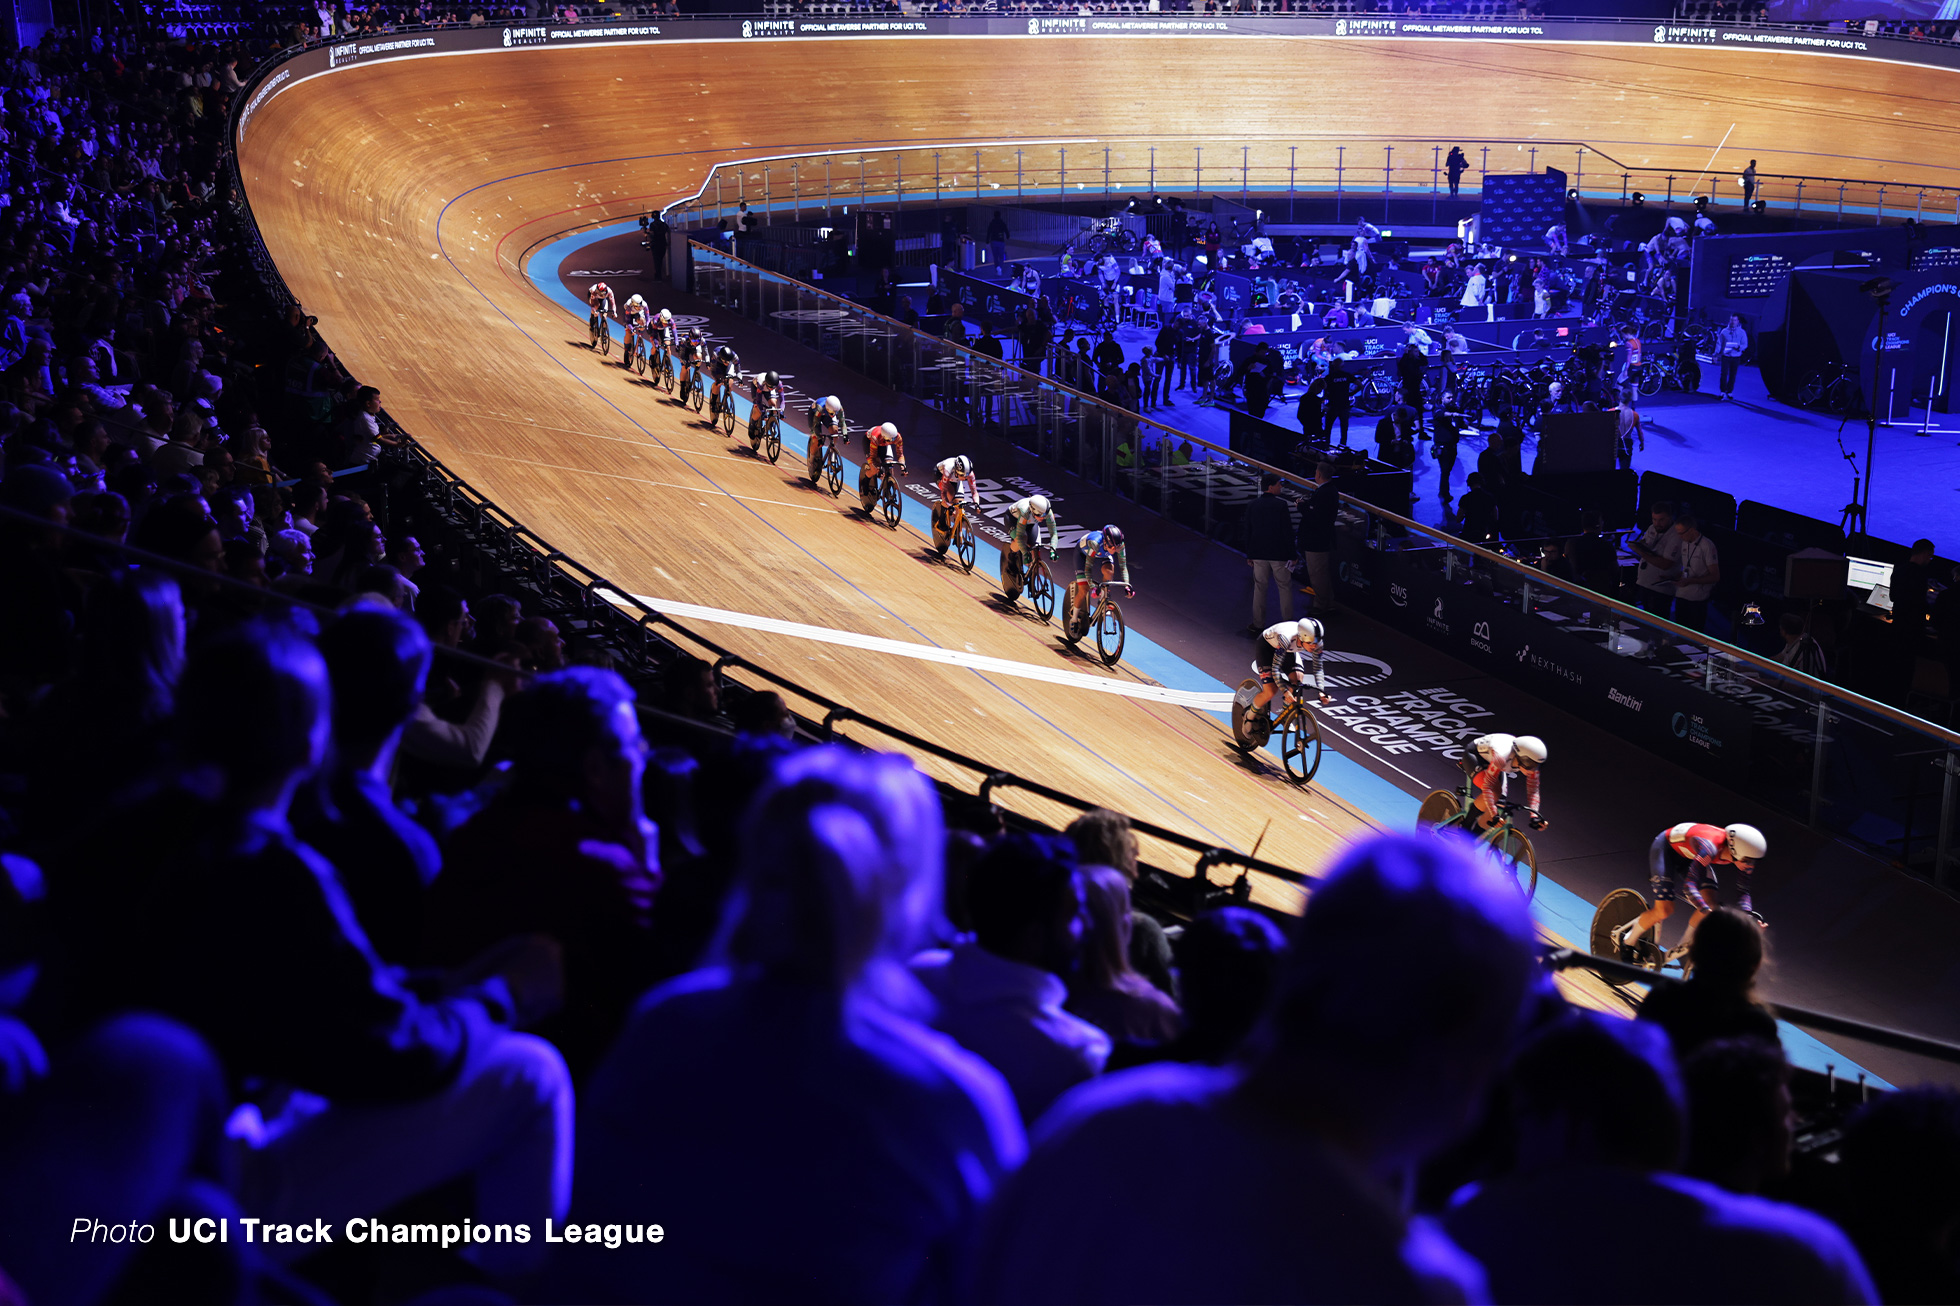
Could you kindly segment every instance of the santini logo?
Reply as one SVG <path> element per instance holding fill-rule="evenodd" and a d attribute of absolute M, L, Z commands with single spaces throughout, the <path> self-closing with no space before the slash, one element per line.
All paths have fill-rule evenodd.
<path fill-rule="evenodd" d="M 1608 696 L 1609 701 L 1638 712 L 1643 709 L 1643 701 L 1630 695 L 1613 688 L 1609 688 Z"/>

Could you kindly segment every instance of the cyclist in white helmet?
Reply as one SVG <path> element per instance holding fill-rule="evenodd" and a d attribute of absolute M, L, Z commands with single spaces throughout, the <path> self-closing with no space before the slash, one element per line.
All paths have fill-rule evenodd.
<path fill-rule="evenodd" d="M 847 438 L 848 428 L 841 400 L 835 394 L 812 401 L 807 416 L 810 435 L 806 457 L 807 472 L 813 484 L 818 481 L 820 473 L 819 453 L 821 441 L 840 442 Z"/>
<path fill-rule="evenodd" d="M 1720 865 L 1732 865 L 1737 873 L 1736 906 L 1764 926 L 1764 919 L 1754 910 L 1751 884 L 1756 863 L 1767 854 L 1767 840 L 1757 827 L 1740 823 L 1721 827 L 1700 823 L 1682 823 L 1662 831 L 1651 843 L 1649 856 L 1650 884 L 1654 900 L 1650 908 L 1615 934 L 1615 941 L 1629 948 L 1648 930 L 1673 915 L 1678 897 L 1685 896 L 1693 909 L 1688 935 L 1716 905 L 1709 893 L 1720 888 L 1715 868 Z"/>
<path fill-rule="evenodd" d="M 1544 742 L 1536 736 L 1515 736 L 1504 733 L 1492 733 L 1477 738 L 1463 756 L 1465 771 L 1472 771 L 1481 828 L 1488 829 L 1498 821 L 1497 802 L 1508 797 L 1508 781 L 1511 774 L 1520 774 L 1524 779 L 1532 829 L 1544 829 L 1550 822 L 1542 815 L 1540 770 L 1548 755 Z"/>
<path fill-rule="evenodd" d="M 1259 678 L 1260 686 L 1247 712 L 1247 734 L 1262 741 L 1270 732 L 1269 707 L 1280 681 L 1285 681 L 1289 693 L 1298 693 L 1307 683 L 1309 658 L 1315 688 L 1322 706 L 1333 702 L 1327 693 L 1323 662 L 1325 647 L 1325 629 L 1319 621 L 1310 618 L 1297 621 L 1284 621 L 1268 627 L 1258 635 L 1253 669 Z"/>
<path fill-rule="evenodd" d="M 589 328 L 593 349 L 598 350 L 603 346 L 609 353 L 610 345 L 610 322 L 617 310 L 617 303 L 613 290 L 607 283 L 600 281 L 591 284 L 588 290 Z"/>
<path fill-rule="evenodd" d="M 875 506 L 881 472 L 889 468 L 895 476 L 906 471 L 903 437 L 894 423 L 886 422 L 866 430 L 867 455 L 860 469 L 859 490 L 863 510 L 869 513 Z"/>
<path fill-rule="evenodd" d="M 1003 594 L 1010 603 L 1018 598 L 1033 562 L 1035 551 L 1044 547 L 1052 555 L 1059 545 L 1058 519 L 1049 498 L 1038 494 L 1026 497 L 1010 505 L 1007 511 L 1009 534 L 1007 546 L 1001 553 L 1000 577 Z M 1044 525 L 1049 533 L 1045 545 L 1041 537 Z"/>
<path fill-rule="evenodd" d="M 647 344 L 652 312 L 643 296 L 635 292 L 625 303 L 622 316 L 626 330 L 622 366 L 630 370 L 634 365 L 638 352 Z"/>
<path fill-rule="evenodd" d="M 977 482 L 971 458 L 958 454 L 936 464 L 938 497 L 933 510 L 933 528 L 936 552 L 943 555 L 950 542 L 951 510 L 958 498 L 964 496 L 970 506 L 977 502 Z"/>

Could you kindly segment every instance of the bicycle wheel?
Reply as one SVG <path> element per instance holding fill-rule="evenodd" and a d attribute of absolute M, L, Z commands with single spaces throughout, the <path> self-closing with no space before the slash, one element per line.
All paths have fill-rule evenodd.
<path fill-rule="evenodd" d="M 1054 583 L 1045 569 L 1038 569 L 1029 577 L 1027 588 L 1031 603 L 1036 614 L 1045 624 L 1053 616 L 1056 599 Z"/>
<path fill-rule="evenodd" d="M 1120 660 L 1126 636 L 1126 628 L 1119 605 L 1112 601 L 1107 601 L 1096 620 L 1096 633 L 1098 652 L 1106 665 L 1114 665 Z"/>
<path fill-rule="evenodd" d="M 736 427 L 737 420 L 732 401 L 732 394 L 723 396 L 719 402 L 720 406 L 720 420 L 724 433 L 732 437 Z"/>
<path fill-rule="evenodd" d="M 1858 388 L 1849 378 L 1840 378 L 1826 390 L 1828 407 L 1832 413 L 1840 415 L 1850 414 L 1858 408 Z"/>
<path fill-rule="evenodd" d="M 1534 849 L 1528 837 L 1516 828 L 1504 827 L 1489 846 L 1499 865 L 1511 879 L 1527 902 L 1533 898 L 1538 876 Z"/>
<path fill-rule="evenodd" d="M 1064 588 L 1061 605 L 1061 637 L 1064 643 L 1074 647 L 1080 636 L 1076 628 L 1075 611 L 1075 587 L 1071 585 Z"/>
<path fill-rule="evenodd" d="M 895 530 L 900 523 L 902 510 L 899 491 L 894 478 L 887 475 L 880 490 L 877 507 L 888 528 Z"/>
<path fill-rule="evenodd" d="M 1310 708 L 1303 703 L 1295 706 L 1283 719 L 1279 742 L 1281 762 L 1290 780 L 1302 786 L 1311 781 L 1321 761 L 1323 746 L 1317 718 Z"/>
<path fill-rule="evenodd" d="M 655 383 L 658 387 L 670 394 L 676 389 L 676 378 L 671 359 L 663 352 L 657 364 Z"/>
<path fill-rule="evenodd" d="M 1659 394 L 1664 386 L 1666 377 L 1661 367 L 1651 364 L 1641 369 L 1639 391 L 1644 396 L 1650 397 Z"/>
<path fill-rule="evenodd" d="M 1462 811 L 1460 796 L 1456 791 L 1439 789 L 1433 791 L 1425 797 L 1419 808 L 1417 822 L 1420 827 L 1435 827 L 1447 824 L 1460 815 Z"/>
<path fill-rule="evenodd" d="M 1797 390 L 1797 401 L 1800 406 L 1815 407 L 1824 396 L 1826 386 L 1825 378 L 1821 373 L 1811 373 Z"/>
<path fill-rule="evenodd" d="M 823 458 L 823 478 L 834 498 L 841 496 L 844 480 L 841 455 L 833 446 L 826 442 Z"/>
<path fill-rule="evenodd" d="M 602 322 L 600 330 L 600 350 L 603 357 L 609 357 L 612 342 L 609 323 Z"/>
<path fill-rule="evenodd" d="M 976 555 L 976 541 L 970 524 L 962 517 L 952 541 L 952 548 L 964 570 L 971 573 Z"/>
<path fill-rule="evenodd" d="M 697 376 L 690 380 L 691 393 L 689 397 L 693 408 L 696 413 L 701 412 L 705 405 L 707 396 L 705 387 L 701 382 L 701 378 Z"/>
<path fill-rule="evenodd" d="M 764 452 L 773 465 L 778 461 L 782 448 L 780 418 L 773 414 L 765 427 L 764 436 Z"/>
<path fill-rule="evenodd" d="M 1589 950 L 1593 955 L 1619 960 L 1633 960 L 1631 956 L 1623 954 L 1611 937 L 1623 927 L 1647 911 L 1649 904 L 1644 895 L 1630 887 L 1615 890 L 1600 902 L 1596 910 L 1589 932 Z"/>

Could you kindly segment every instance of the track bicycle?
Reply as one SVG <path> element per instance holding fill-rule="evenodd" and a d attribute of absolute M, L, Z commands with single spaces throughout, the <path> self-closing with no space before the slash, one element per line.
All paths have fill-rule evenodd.
<path fill-rule="evenodd" d="M 684 405 L 690 404 L 696 413 L 700 413 L 704 407 L 711 382 L 708 372 L 708 363 L 704 360 L 698 360 L 689 365 L 689 372 L 682 384 L 682 401 Z"/>
<path fill-rule="evenodd" d="M 711 427 L 719 424 L 726 435 L 733 436 L 737 421 L 733 401 L 734 379 L 732 375 L 713 380 L 710 385 L 707 400 L 708 423 Z"/>
<path fill-rule="evenodd" d="M 1808 408 L 1822 408 L 1832 413 L 1842 415 L 1851 413 L 1858 407 L 1860 395 L 1859 381 L 1844 364 L 1837 364 L 1830 367 L 1812 372 L 1798 389 L 1796 397 L 1798 405 Z"/>
<path fill-rule="evenodd" d="M 1246 753 L 1256 752 L 1276 737 L 1283 769 L 1293 783 L 1303 785 L 1311 781 L 1322 761 L 1323 741 L 1318 719 L 1301 687 L 1286 685 L 1278 687 L 1283 701 L 1277 717 L 1248 721 L 1254 699 L 1260 687 L 1258 679 L 1248 678 L 1241 683 L 1234 695 L 1232 714 L 1232 728 L 1235 745 Z"/>
<path fill-rule="evenodd" d="M 672 394 L 677 384 L 671 346 L 661 343 L 651 341 L 649 347 L 651 375 L 651 384 Z"/>
<path fill-rule="evenodd" d="M 942 558 L 950 547 L 964 570 L 971 573 L 976 556 L 977 542 L 968 516 L 966 495 L 959 494 L 951 505 L 942 509 L 943 527 L 935 520 L 934 548 Z"/>
<path fill-rule="evenodd" d="M 1418 826 L 1440 829 L 1457 829 L 1473 835 L 1481 847 L 1487 849 L 1527 902 L 1534 897 L 1538 875 L 1535 850 L 1529 837 L 1513 824 L 1513 813 L 1528 810 L 1524 804 L 1501 800 L 1497 803 L 1498 820 L 1487 830 L 1481 828 L 1473 766 L 1466 766 L 1464 786 L 1458 790 L 1436 789 L 1423 799 L 1417 818 Z"/>
<path fill-rule="evenodd" d="M 1354 389 L 1352 395 L 1352 404 L 1355 411 L 1372 416 L 1379 416 L 1388 412 L 1400 402 L 1400 389 L 1396 382 L 1383 367 L 1369 372 Z"/>
<path fill-rule="evenodd" d="M 1053 551 L 1043 546 L 1035 546 L 1032 566 L 1027 565 L 1025 552 L 1010 546 L 1001 550 L 1000 581 L 1003 595 L 1010 605 L 1015 604 L 1023 590 L 1027 593 L 1036 615 L 1045 623 L 1053 616 L 1056 586 L 1048 564 Z"/>
<path fill-rule="evenodd" d="M 609 317 L 602 311 L 596 308 L 591 311 L 588 322 L 591 348 L 605 356 L 609 356 L 612 342 Z"/>
<path fill-rule="evenodd" d="M 840 497 L 844 479 L 844 465 L 838 445 L 848 439 L 848 429 L 832 433 L 813 433 L 812 438 L 815 450 L 815 458 L 808 466 L 808 475 L 813 485 L 827 489 L 835 497 Z"/>
<path fill-rule="evenodd" d="M 1609 893 L 1596 908 L 1589 933 L 1589 949 L 1592 954 L 1658 972 L 1676 970 L 1684 980 L 1692 973 L 1692 964 L 1688 957 L 1691 934 L 1686 932 L 1678 943 L 1669 948 L 1660 942 L 1659 933 L 1665 922 L 1656 923 L 1633 945 L 1623 945 L 1617 938 L 1620 931 L 1647 911 L 1652 904 L 1646 895 L 1634 888 L 1620 888 Z M 1751 912 L 1758 924 L 1765 924 L 1760 914 Z"/>
<path fill-rule="evenodd" d="M 1094 630 L 1098 655 L 1106 665 L 1114 665 L 1120 660 L 1126 636 L 1126 626 L 1120 607 L 1108 593 L 1113 586 L 1121 585 L 1127 593 L 1134 593 L 1133 587 L 1119 581 L 1090 582 L 1088 602 L 1085 609 L 1077 611 L 1074 585 L 1067 586 L 1063 598 L 1062 639 L 1072 647 Z"/>
<path fill-rule="evenodd" d="M 622 367 L 641 376 L 645 376 L 649 363 L 649 343 L 647 337 L 641 332 L 629 326 L 625 328 L 622 350 Z"/>
<path fill-rule="evenodd" d="M 902 502 L 896 478 L 898 463 L 888 451 L 875 475 L 869 494 L 865 496 L 861 505 L 874 522 L 881 519 L 889 529 L 896 530 L 902 518 Z"/>
<path fill-rule="evenodd" d="M 748 427 L 748 433 L 752 451 L 765 454 L 772 464 L 777 462 L 781 452 L 781 414 L 779 409 L 756 402 L 753 407 Z"/>

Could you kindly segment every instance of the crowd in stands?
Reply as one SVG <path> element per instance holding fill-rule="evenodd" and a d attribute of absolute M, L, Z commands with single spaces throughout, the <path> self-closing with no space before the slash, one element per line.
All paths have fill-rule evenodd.
<path fill-rule="evenodd" d="M 1952 1300 L 1960 1095 L 1930 1088 L 1883 1095 L 1847 1124 L 1835 1185 L 1792 1193 L 1789 1072 L 1754 986 L 1763 943 L 1747 917 L 1717 913 L 1696 938 L 1694 977 L 1626 1022 L 1569 1007 L 1535 962 L 1533 925 L 1513 890 L 1452 843 L 1393 834 L 1357 843 L 1327 868 L 1298 920 L 1227 906 L 1170 926 L 1138 908 L 1138 844 L 1121 815 L 1091 810 L 1060 832 L 1006 827 L 992 810 L 951 804 L 905 759 L 810 741 L 774 693 L 729 700 L 708 663 L 679 655 L 644 676 L 501 582 L 494 559 L 423 528 L 381 393 L 341 368 L 310 318 L 261 281 L 224 159 L 222 126 L 242 51 L 130 36 L 93 47 L 58 38 L 5 63 L 0 436 L 0 1302 L 463 1301 L 1670 1300 Z M 115 1223 L 268 1220 L 309 1237 L 212 1243 L 73 1234 L 78 1215 Z M 1625 1229 L 1673 1234 L 1664 1269 L 1626 1264 Z M 590 1230 L 578 1243 L 546 1243 L 544 1221 Z"/>

